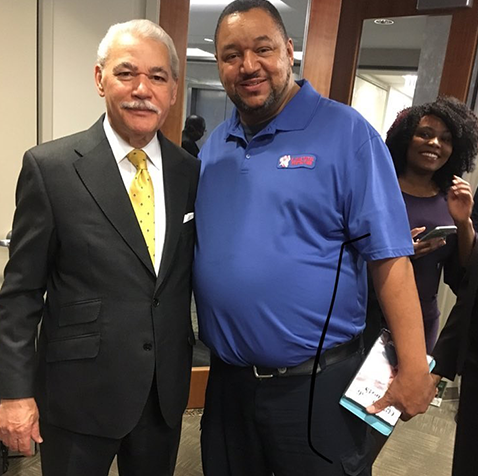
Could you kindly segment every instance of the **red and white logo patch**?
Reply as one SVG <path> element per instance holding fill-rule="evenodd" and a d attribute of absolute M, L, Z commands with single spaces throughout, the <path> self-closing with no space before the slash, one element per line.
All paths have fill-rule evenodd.
<path fill-rule="evenodd" d="M 285 155 L 279 158 L 279 161 L 277 167 L 281 169 L 288 168 L 288 169 L 295 168 L 307 168 L 311 169 L 315 167 L 316 163 L 316 156 L 311 154 L 305 155 Z"/>

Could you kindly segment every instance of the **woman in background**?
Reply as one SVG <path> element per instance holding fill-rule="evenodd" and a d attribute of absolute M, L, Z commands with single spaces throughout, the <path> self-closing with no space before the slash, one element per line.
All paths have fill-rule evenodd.
<path fill-rule="evenodd" d="M 470 217 L 473 205 L 473 198 L 470 185 L 460 177 L 464 173 L 472 170 L 478 147 L 478 137 L 477 118 L 465 104 L 453 98 L 443 97 L 434 102 L 408 108 L 401 112 L 387 134 L 386 143 L 391 153 L 406 206 L 411 228 L 411 235 L 414 242 L 415 255 L 411 257 L 423 314 L 427 352 L 431 352 L 438 336 L 439 316 L 437 293 L 442 270 L 445 269 L 445 281 L 456 291 L 473 246 L 475 235 Z M 436 226 L 456 225 L 457 233 L 444 238 L 437 238 L 421 241 L 422 237 Z M 377 323 L 377 316 L 373 317 L 373 301 L 368 309 L 367 325 Z M 366 336 L 377 331 L 368 329 Z"/>

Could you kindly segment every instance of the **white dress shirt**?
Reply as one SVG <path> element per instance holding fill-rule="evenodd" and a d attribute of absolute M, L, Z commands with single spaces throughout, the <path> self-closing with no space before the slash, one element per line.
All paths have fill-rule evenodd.
<path fill-rule="evenodd" d="M 156 274 L 158 275 L 164 244 L 166 225 L 166 211 L 165 207 L 163 173 L 161 147 L 156 134 L 151 141 L 141 149 L 147 154 L 148 160 L 148 171 L 152 180 L 154 192 L 155 224 L 155 261 L 154 266 Z M 103 125 L 106 136 L 115 158 L 126 189 L 128 193 L 132 182 L 136 172 L 135 166 L 127 159 L 126 155 L 134 149 L 113 130 L 106 115 Z"/>

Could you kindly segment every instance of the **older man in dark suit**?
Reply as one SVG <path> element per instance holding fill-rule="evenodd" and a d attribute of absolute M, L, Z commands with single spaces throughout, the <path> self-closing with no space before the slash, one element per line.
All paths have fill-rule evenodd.
<path fill-rule="evenodd" d="M 200 162 L 166 139 L 159 131 L 177 94 L 178 60 L 171 38 L 158 26 L 144 19 L 112 26 L 99 46 L 95 75 L 97 91 L 105 98 L 107 114 L 88 130 L 26 151 L 17 189 L 17 204 L 11 242 L 11 254 L 0 296 L 0 438 L 13 450 L 28 454 L 31 439 L 40 444 L 44 476 L 106 476 L 116 454 L 121 476 L 173 475 L 178 446 L 182 416 L 188 397 L 193 336 L 190 319 L 191 269 L 195 231 L 194 204 Z M 41 322 L 40 335 L 36 344 L 37 326 Z"/>

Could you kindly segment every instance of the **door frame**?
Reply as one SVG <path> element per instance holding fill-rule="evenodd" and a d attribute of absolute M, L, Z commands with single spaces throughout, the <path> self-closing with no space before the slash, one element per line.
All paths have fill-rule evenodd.
<path fill-rule="evenodd" d="M 474 2 L 473 8 L 463 7 L 420 11 L 416 9 L 416 0 L 342 0 L 342 4 L 333 67 L 330 91 L 330 97 L 346 104 L 351 104 L 353 90 L 358 60 L 363 21 L 367 19 L 425 15 L 451 15 L 452 19 L 445 59 L 439 90 L 439 94 L 453 96 L 465 102 L 470 86 L 478 38 L 478 2 Z"/>

